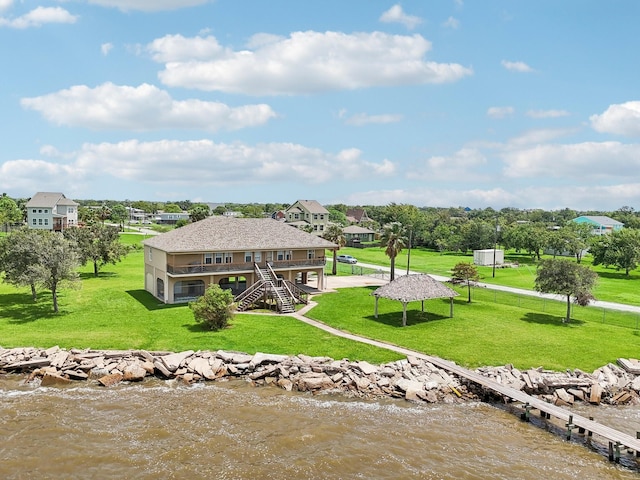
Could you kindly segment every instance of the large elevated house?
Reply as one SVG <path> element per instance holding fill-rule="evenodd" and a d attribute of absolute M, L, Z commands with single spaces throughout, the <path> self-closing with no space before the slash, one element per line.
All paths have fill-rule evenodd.
<path fill-rule="evenodd" d="M 272 219 L 238 218 L 214 216 L 143 241 L 145 252 L 145 289 L 163 302 L 170 304 L 189 301 L 203 294 L 206 287 L 211 284 L 218 284 L 233 291 L 242 308 L 241 300 L 269 294 L 276 299 L 281 312 L 291 307 L 287 298 L 301 284 L 307 283 L 310 274 L 317 275 L 317 289 L 324 290 L 325 249 L 336 249 L 336 245 L 315 235 L 307 233 L 284 223 Z"/>
<path fill-rule="evenodd" d="M 55 231 L 62 231 L 67 228 L 77 226 L 78 220 L 78 208 L 79 204 L 70 199 L 66 198 L 65 195 L 59 192 L 37 192 L 26 204 L 28 228 Z"/>
<path fill-rule="evenodd" d="M 585 223 L 591 226 L 593 235 L 601 235 L 622 229 L 624 224 L 607 216 L 581 216 L 574 219 L 573 221 L 577 223 Z"/>

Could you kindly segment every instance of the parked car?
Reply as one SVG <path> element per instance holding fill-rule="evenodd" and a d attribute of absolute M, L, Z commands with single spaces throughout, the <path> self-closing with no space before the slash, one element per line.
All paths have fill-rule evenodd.
<path fill-rule="evenodd" d="M 337 257 L 337 261 L 342 263 L 355 264 L 357 263 L 357 259 L 349 255 L 338 255 Z"/>

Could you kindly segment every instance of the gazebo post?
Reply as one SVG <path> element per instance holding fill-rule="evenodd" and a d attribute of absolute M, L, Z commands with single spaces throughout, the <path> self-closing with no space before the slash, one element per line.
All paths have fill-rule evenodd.
<path fill-rule="evenodd" d="M 424 314 L 424 300 L 422 300 L 421 303 L 421 310 Z"/>
<path fill-rule="evenodd" d="M 379 297 L 376 296 L 375 299 L 375 305 L 374 316 L 377 320 L 378 316 L 378 303 Z"/>
<path fill-rule="evenodd" d="M 453 312 L 454 306 L 453 297 L 450 297 L 450 318 L 453 318 Z"/>
<path fill-rule="evenodd" d="M 403 302 L 403 327 L 406 326 L 406 319 L 407 315 L 406 313 L 407 307 L 407 303 L 405 302 Z"/>

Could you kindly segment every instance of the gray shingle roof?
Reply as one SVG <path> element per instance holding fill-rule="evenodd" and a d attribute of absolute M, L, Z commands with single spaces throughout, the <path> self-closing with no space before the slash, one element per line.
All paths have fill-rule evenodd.
<path fill-rule="evenodd" d="M 318 202 L 315 200 L 298 200 L 293 204 L 298 203 L 304 207 L 304 208 L 311 213 L 322 214 L 329 214 L 328 210 Z"/>
<path fill-rule="evenodd" d="M 79 205 L 71 199 L 67 199 L 61 192 L 38 192 L 27 202 L 26 207 L 30 208 L 33 207 L 43 207 L 54 208 L 57 204 L 66 205 Z"/>
<path fill-rule="evenodd" d="M 338 248 L 335 244 L 315 235 L 307 233 L 285 223 L 269 218 L 238 218 L 218 216 L 214 216 L 145 240 L 142 244 L 171 253 L 233 251 L 274 250 L 295 249 Z"/>
<path fill-rule="evenodd" d="M 448 287 L 426 274 L 414 274 L 400 276 L 389 283 L 376 289 L 372 294 L 374 296 L 396 300 L 406 303 L 414 301 L 438 298 L 448 298 L 460 295 L 456 291 Z"/>
<path fill-rule="evenodd" d="M 368 234 L 375 233 L 375 232 L 369 229 L 355 225 L 351 225 L 344 228 L 343 227 L 343 231 L 344 233 L 353 234 L 364 233 Z"/>
<path fill-rule="evenodd" d="M 611 226 L 620 225 L 624 225 L 623 223 L 611 218 L 607 216 L 583 216 L 577 218 L 584 218 L 589 220 L 600 225 Z"/>

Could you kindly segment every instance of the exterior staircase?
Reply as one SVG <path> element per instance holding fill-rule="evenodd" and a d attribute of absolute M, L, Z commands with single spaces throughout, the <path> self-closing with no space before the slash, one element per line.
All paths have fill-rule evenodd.
<path fill-rule="evenodd" d="M 296 303 L 307 303 L 306 293 L 292 283 L 278 278 L 268 262 L 263 268 L 255 263 L 254 267 L 259 280 L 250 287 L 235 298 L 238 311 L 245 311 L 261 297 L 266 297 L 274 299 L 279 313 L 294 313 Z"/>

